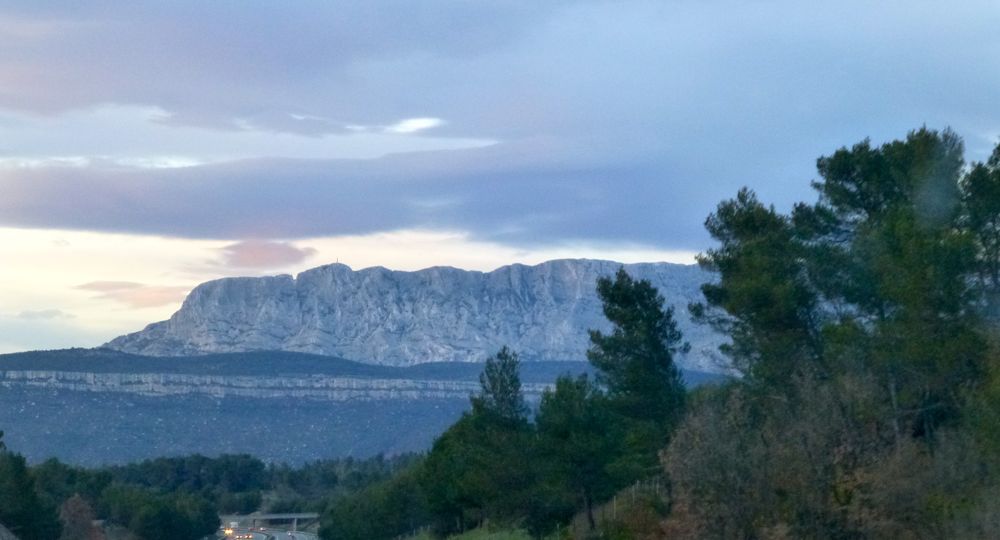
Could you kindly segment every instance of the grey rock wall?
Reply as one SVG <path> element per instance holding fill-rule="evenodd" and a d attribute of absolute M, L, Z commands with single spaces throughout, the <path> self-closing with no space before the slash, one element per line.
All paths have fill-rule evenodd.
<path fill-rule="evenodd" d="M 0 372 L 0 388 L 24 387 L 37 389 L 124 393 L 152 397 L 198 394 L 219 398 L 234 397 L 269 399 L 282 398 L 307 399 L 317 401 L 368 401 L 403 400 L 464 399 L 479 390 L 479 383 L 472 381 L 443 380 L 392 379 L 314 375 L 254 376 L 201 375 L 169 373 L 94 373 L 69 371 L 9 370 Z M 540 383 L 527 383 L 522 386 L 527 400 L 536 402 L 549 385 Z"/>
<path fill-rule="evenodd" d="M 479 361 L 506 344 L 519 352 L 524 360 L 582 361 L 588 345 L 587 329 L 608 329 L 595 289 L 597 277 L 613 275 L 621 265 L 617 262 L 579 259 L 550 261 L 536 266 L 509 265 L 487 273 L 440 266 L 414 272 L 392 271 L 379 267 L 355 271 L 342 264 L 322 266 L 298 274 L 256 278 L 227 278 L 198 285 L 169 320 L 151 324 L 141 331 L 116 338 L 105 346 L 129 353 L 157 356 L 176 356 L 261 350 L 283 350 L 337 356 L 362 362 L 399 366 L 446 361 Z M 717 349 L 722 337 L 690 321 L 686 304 L 700 300 L 700 285 L 713 277 L 695 266 L 663 263 L 625 264 L 632 277 L 650 280 L 673 308 L 692 352 L 677 361 L 683 368 L 705 371 L 723 371 L 723 363 Z"/>

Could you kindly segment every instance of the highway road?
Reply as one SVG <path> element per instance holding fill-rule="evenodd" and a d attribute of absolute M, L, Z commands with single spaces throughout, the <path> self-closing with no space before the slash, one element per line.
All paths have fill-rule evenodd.
<path fill-rule="evenodd" d="M 318 540 L 317 534 L 300 531 L 288 531 L 284 529 L 270 528 L 265 527 L 251 530 L 246 528 L 242 528 L 234 529 L 233 536 L 223 538 L 234 538 L 238 537 L 243 538 L 248 534 L 252 535 L 252 540 Z"/>

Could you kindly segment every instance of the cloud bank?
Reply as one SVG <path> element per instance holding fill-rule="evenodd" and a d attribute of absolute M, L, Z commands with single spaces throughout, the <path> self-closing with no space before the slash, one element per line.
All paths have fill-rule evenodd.
<path fill-rule="evenodd" d="M 747 184 L 780 206 L 808 197 L 815 158 L 868 136 L 882 142 L 921 125 L 952 127 L 966 138 L 971 158 L 985 157 L 1000 131 L 995 99 L 1000 89 L 1000 70 L 991 69 L 991 51 L 1000 50 L 1000 6 L 993 2 L 842 2 L 820 6 L 791 2 L 662 2 L 631 0 L 620 2 L 364 2 L 245 5 L 183 1 L 159 4 L 94 2 L 10 3 L 0 9 L 0 136 L 0 225 L 159 234 L 176 237 L 273 241 L 409 229 L 463 230 L 475 238 L 518 246 L 582 242 L 643 244 L 665 249 L 704 249 L 709 241 L 700 224 L 718 201 Z"/>

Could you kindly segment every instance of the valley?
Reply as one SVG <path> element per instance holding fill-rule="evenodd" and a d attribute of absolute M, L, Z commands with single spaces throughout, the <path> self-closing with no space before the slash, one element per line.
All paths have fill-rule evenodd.
<path fill-rule="evenodd" d="M 296 464 L 317 459 L 424 451 L 433 439 L 468 408 L 470 395 L 478 389 L 481 363 L 430 363 L 409 367 L 376 366 L 323 356 L 279 351 L 206 355 L 198 357 L 146 357 L 105 349 L 70 349 L 0 355 L 0 423 L 7 432 L 6 444 L 35 462 L 54 457 L 73 464 L 92 465 L 127 462 L 167 455 L 249 453 L 264 460 Z M 586 362 L 526 362 L 521 366 L 526 399 L 534 404 L 559 374 L 590 371 Z M 692 371 L 684 373 L 692 385 L 719 379 L 719 375 Z"/>

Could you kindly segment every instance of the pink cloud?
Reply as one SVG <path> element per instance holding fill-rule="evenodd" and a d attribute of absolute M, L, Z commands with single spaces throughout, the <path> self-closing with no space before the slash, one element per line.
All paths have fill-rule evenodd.
<path fill-rule="evenodd" d="M 183 301 L 190 289 L 189 287 L 175 286 L 164 286 L 148 285 L 140 283 L 123 281 L 96 281 L 76 286 L 77 289 L 99 292 L 94 298 L 112 300 L 124 304 L 133 309 L 137 309 L 175 304 Z"/>
<path fill-rule="evenodd" d="M 245 240 L 223 247 L 222 249 L 225 265 L 230 267 L 245 268 L 262 268 L 279 267 L 301 262 L 317 253 L 316 249 L 310 247 L 300 248 L 289 242 L 258 240 Z"/>

